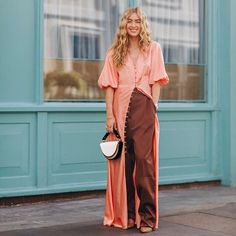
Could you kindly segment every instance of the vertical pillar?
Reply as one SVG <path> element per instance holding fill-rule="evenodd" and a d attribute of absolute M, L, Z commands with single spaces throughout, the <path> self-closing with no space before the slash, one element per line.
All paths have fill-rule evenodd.
<path fill-rule="evenodd" d="M 236 9 L 236 2 L 235 0 L 231 0 L 230 5 L 230 58 L 230 109 L 230 145 L 231 143 L 230 151 L 230 155 L 231 159 L 230 163 L 231 171 L 231 184 L 232 186 L 236 186 L 236 42 L 236 17 L 235 13 Z"/>

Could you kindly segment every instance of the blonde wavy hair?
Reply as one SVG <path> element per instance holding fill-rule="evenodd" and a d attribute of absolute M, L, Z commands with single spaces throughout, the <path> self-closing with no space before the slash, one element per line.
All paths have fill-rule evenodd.
<path fill-rule="evenodd" d="M 114 64 L 116 67 L 120 67 L 124 64 L 125 58 L 128 52 L 129 43 L 129 39 L 126 26 L 127 26 L 128 19 L 131 15 L 131 14 L 135 13 L 140 17 L 141 23 L 139 38 L 139 46 L 140 50 L 145 51 L 145 50 L 149 45 L 151 41 L 149 26 L 149 24 L 146 16 L 139 6 L 134 8 L 128 8 L 123 14 L 121 18 L 119 26 L 115 37 L 112 45 L 111 49 L 113 52 L 112 57 Z"/>

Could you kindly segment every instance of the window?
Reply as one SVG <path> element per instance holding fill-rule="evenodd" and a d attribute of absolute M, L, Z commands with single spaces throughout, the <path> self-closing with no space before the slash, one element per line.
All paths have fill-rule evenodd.
<path fill-rule="evenodd" d="M 207 53 L 206 46 L 207 38 L 206 27 L 205 0 L 139 0 L 139 4 L 147 15 L 150 23 L 152 38 L 161 44 L 166 65 L 167 72 L 170 78 L 170 83 L 166 86 L 162 88 L 161 95 L 161 99 L 170 102 L 204 102 L 207 100 L 206 95 L 206 63 Z"/>
<path fill-rule="evenodd" d="M 102 68 L 106 52 L 112 41 L 121 14 L 128 6 L 128 1 L 108 0 L 44 0 L 44 68 L 44 97 L 46 101 L 95 101 L 104 99 L 104 92 L 99 89 L 97 85 L 97 81 Z M 162 88 L 161 93 L 161 100 L 167 102 L 206 102 L 206 87 L 207 55 L 206 44 L 207 40 L 206 27 L 205 0 L 137 0 L 137 4 L 142 7 L 148 18 L 151 26 L 152 38 L 161 44 L 166 65 L 167 72 L 170 78 L 170 83 Z"/>
<path fill-rule="evenodd" d="M 99 48 L 99 37 L 95 35 L 74 35 L 72 39 L 74 43 L 73 44 L 73 58 L 76 59 L 88 59 L 86 58 L 95 59 L 99 59 L 101 58 Z"/>
<path fill-rule="evenodd" d="M 115 33 L 121 13 L 128 7 L 127 1 L 109 0 L 45 0 L 44 3 L 44 99 L 47 101 L 67 101 L 80 100 L 91 101 L 104 98 L 104 92 L 98 88 L 97 81 L 102 68 L 106 52 L 111 43 Z"/>

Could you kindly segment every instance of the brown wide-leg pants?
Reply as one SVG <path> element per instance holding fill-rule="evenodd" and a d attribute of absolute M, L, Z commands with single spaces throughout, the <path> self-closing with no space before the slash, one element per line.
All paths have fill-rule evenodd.
<path fill-rule="evenodd" d="M 152 100 L 137 89 L 135 88 L 132 93 L 131 99 L 130 101 L 126 119 L 125 138 L 126 147 L 125 158 L 125 168 L 126 178 L 127 194 L 128 214 L 128 218 L 135 219 L 135 187 L 136 187 L 138 196 L 140 200 L 140 205 L 138 211 L 141 218 L 141 226 L 149 226 L 153 228 L 155 227 L 156 216 L 155 193 L 155 178 L 153 154 L 153 139 L 155 124 L 155 119 L 156 109 Z M 135 165 L 136 165 L 135 182 L 135 186 L 134 188 L 133 174 Z"/>

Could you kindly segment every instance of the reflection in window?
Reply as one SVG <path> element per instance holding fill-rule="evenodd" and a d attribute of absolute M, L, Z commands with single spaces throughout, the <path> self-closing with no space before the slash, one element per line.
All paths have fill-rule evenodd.
<path fill-rule="evenodd" d="M 45 34 L 44 45 L 44 54 L 45 58 L 44 63 L 44 98 L 48 101 L 85 100 L 87 101 L 104 100 L 104 92 L 99 89 L 97 85 L 97 81 L 102 68 L 106 52 L 112 41 L 121 14 L 128 5 L 128 1 L 108 0 L 44 0 L 44 30 Z M 167 72 L 170 78 L 170 83 L 161 89 L 161 100 L 169 102 L 171 101 L 184 102 L 188 101 L 205 102 L 206 100 L 206 45 L 207 38 L 206 29 L 205 0 L 137 0 L 138 4 L 143 8 L 149 20 L 152 33 L 152 38 L 161 44 L 166 64 Z"/>
<path fill-rule="evenodd" d="M 127 1 L 109 0 L 45 0 L 44 3 L 44 58 L 44 97 L 46 101 L 63 100 L 79 100 L 104 99 L 104 92 L 98 88 L 97 82 L 103 63 L 107 49 L 111 45 L 118 23 L 121 14 L 127 7 Z"/>
<path fill-rule="evenodd" d="M 101 58 L 99 48 L 99 40 L 98 36 L 90 35 L 74 35 L 73 40 L 73 52 L 74 50 L 73 57 L 75 59 L 88 59 L 86 58 L 95 59 L 99 59 Z"/>
<path fill-rule="evenodd" d="M 147 16 L 148 16 L 151 28 L 152 38 L 160 43 L 162 47 L 164 57 L 167 64 L 167 72 L 170 78 L 169 86 L 163 87 L 161 94 L 162 100 L 171 101 L 195 101 L 199 102 L 206 101 L 205 83 L 206 65 L 206 42 L 207 38 L 206 29 L 205 0 L 173 0 L 169 1 L 163 0 L 138 0 L 139 4 L 143 9 Z"/>

